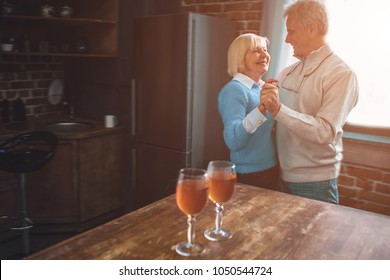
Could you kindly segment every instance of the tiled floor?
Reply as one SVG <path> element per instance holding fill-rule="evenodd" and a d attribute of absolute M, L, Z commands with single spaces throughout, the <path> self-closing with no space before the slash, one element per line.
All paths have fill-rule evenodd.
<path fill-rule="evenodd" d="M 30 234 L 30 254 L 36 252 L 70 237 L 75 234 L 65 233 L 59 234 Z M 26 256 L 22 254 L 21 239 L 20 235 L 15 237 L 10 237 L 0 241 L 0 260 L 9 260 L 22 259 Z"/>

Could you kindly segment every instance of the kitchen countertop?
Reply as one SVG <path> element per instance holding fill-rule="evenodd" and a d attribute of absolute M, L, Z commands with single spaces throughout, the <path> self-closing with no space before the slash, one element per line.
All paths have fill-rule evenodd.
<path fill-rule="evenodd" d="M 49 130 L 46 126 L 54 123 L 63 122 L 78 122 L 92 125 L 90 128 L 84 130 L 66 131 L 51 131 L 56 134 L 59 139 L 80 139 L 92 137 L 114 132 L 125 129 L 121 126 L 117 126 L 113 128 L 106 128 L 103 122 L 101 122 L 94 120 L 76 117 L 71 119 L 65 116 L 60 115 L 54 117 L 30 119 L 25 122 L 14 122 L 2 125 L 0 129 L 0 141 L 4 141 L 14 136 L 33 130 Z"/>
<path fill-rule="evenodd" d="M 203 230 L 214 225 L 215 213 L 214 206 L 210 201 L 197 217 L 195 241 L 206 245 L 206 251 L 202 256 L 188 258 L 182 257 L 175 252 L 175 244 L 186 240 L 187 223 L 185 215 L 176 207 L 175 194 L 83 233 L 27 257 L 27 259 L 118 259 L 122 260 L 131 259 L 274 259 L 390 259 L 390 217 L 314 200 L 241 184 L 237 184 L 233 197 L 225 206 L 223 227 L 234 233 L 232 239 L 222 242 L 210 242 L 203 237 Z"/>

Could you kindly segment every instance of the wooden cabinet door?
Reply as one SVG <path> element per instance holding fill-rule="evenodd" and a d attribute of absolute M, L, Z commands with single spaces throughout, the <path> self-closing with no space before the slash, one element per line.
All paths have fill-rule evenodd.
<path fill-rule="evenodd" d="M 84 139 L 80 141 L 79 160 L 80 200 L 80 220 L 84 221 L 125 207 L 126 201 L 126 192 L 127 182 L 126 184 L 127 173 L 131 171 L 126 169 L 126 139 L 124 131 L 123 133 L 109 134 L 95 138 Z"/>
<path fill-rule="evenodd" d="M 41 169 L 27 174 L 27 200 L 30 218 L 36 223 L 55 223 L 78 222 L 78 198 L 77 145 L 77 141 L 61 140 L 58 145 L 56 153 L 49 163 Z"/>

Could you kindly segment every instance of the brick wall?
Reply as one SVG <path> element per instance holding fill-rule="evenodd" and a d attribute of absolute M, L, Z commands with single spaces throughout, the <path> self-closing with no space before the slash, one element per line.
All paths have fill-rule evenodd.
<path fill-rule="evenodd" d="M 340 204 L 360 209 L 388 215 L 390 215 L 390 169 L 381 169 L 360 165 L 347 163 L 345 161 L 342 166 L 341 173 L 339 177 L 339 182 Z"/>
<path fill-rule="evenodd" d="M 245 1 L 239 0 L 182 0 L 182 12 L 192 12 L 214 16 L 232 20 L 236 23 L 237 35 L 248 32 L 259 34 L 259 31 L 261 19 L 261 13 L 263 5 L 263 2 L 259 0 L 247 0 Z"/>
<path fill-rule="evenodd" d="M 15 98 L 20 97 L 26 105 L 26 113 L 27 117 L 38 116 L 56 112 L 61 109 L 61 105 L 49 105 L 47 98 L 48 89 L 51 82 L 55 79 L 63 79 L 64 75 L 64 67 L 62 59 L 50 56 L 35 56 L 13 55 L 2 55 L 0 58 L 0 97 L 2 101 L 6 97 L 11 103 Z M 12 121 L 12 106 L 10 106 L 11 112 L 10 120 Z"/>

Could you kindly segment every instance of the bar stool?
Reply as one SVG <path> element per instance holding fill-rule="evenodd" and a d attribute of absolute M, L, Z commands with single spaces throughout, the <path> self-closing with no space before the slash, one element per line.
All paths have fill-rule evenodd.
<path fill-rule="evenodd" d="M 11 229 L 21 231 L 22 237 L 22 251 L 24 255 L 28 255 L 30 251 L 29 236 L 29 229 L 31 229 L 33 225 L 27 214 L 26 187 L 26 173 L 35 171 L 46 165 L 54 155 L 58 144 L 58 140 L 56 135 L 47 131 L 30 131 L 32 132 L 23 133 L 3 142 L 0 146 L 0 170 L 8 172 L 20 174 L 19 194 L 20 204 L 20 218 L 19 216 L 20 226 L 8 228 Z"/>

